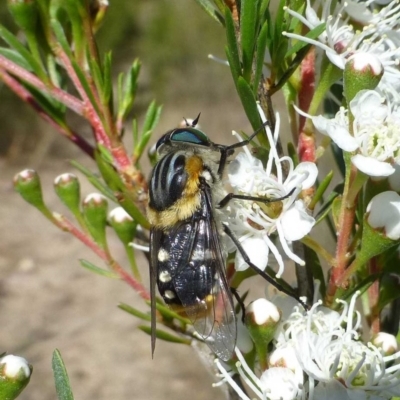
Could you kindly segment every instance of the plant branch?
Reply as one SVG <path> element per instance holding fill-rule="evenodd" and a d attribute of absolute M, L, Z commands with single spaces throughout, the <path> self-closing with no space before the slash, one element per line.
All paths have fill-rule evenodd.
<path fill-rule="evenodd" d="M 64 91 L 59 88 L 53 86 L 49 87 L 33 74 L 1 55 L 0 56 L 0 68 L 6 71 L 10 74 L 19 78 L 25 82 L 41 91 L 43 91 L 49 94 L 55 99 L 79 115 L 84 115 L 84 106 L 83 102 L 68 93 Z"/>
<path fill-rule="evenodd" d="M 67 127 L 60 124 L 49 115 L 46 112 L 37 102 L 32 96 L 30 92 L 25 88 L 15 79 L 4 70 L 0 67 L 0 77 L 3 82 L 22 100 L 29 105 L 47 122 L 57 130 L 64 136 L 69 140 L 78 146 L 79 148 L 93 159 L 94 159 L 94 147 L 78 134 L 72 131 Z"/>
<path fill-rule="evenodd" d="M 150 299 L 150 295 L 145 287 L 126 272 L 107 252 L 102 249 L 89 237 L 85 233 L 81 231 L 76 227 L 67 219 L 62 215 L 54 213 L 53 212 L 54 218 L 53 222 L 61 229 L 70 233 L 88 247 L 96 254 L 105 262 L 109 265 L 112 270 L 118 274 L 120 278 L 133 288 L 144 300 L 149 301 Z"/>

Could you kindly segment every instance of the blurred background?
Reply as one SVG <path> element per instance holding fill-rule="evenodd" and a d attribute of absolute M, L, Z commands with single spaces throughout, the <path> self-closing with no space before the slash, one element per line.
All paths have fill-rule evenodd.
<path fill-rule="evenodd" d="M 0 90 L 0 297 L 0 351 L 25 357 L 34 367 L 31 383 L 21 396 L 21 400 L 48 400 L 56 398 L 51 367 L 51 356 L 55 347 L 60 350 L 66 364 L 76 399 L 101 400 L 188 399 L 224 399 L 221 389 L 210 387 L 217 378 L 207 372 L 191 348 L 158 341 L 154 359 L 150 358 L 150 337 L 137 329 L 140 321 L 116 308 L 120 301 L 137 306 L 143 301 L 124 283 L 95 275 L 82 268 L 78 260 L 83 258 L 102 265 L 94 255 L 73 238 L 54 227 L 15 193 L 12 184 L 12 177 L 23 168 L 34 168 L 40 174 L 47 204 L 55 211 L 66 212 L 53 192 L 53 178 L 64 172 L 76 172 L 69 164 L 69 159 L 76 159 L 91 169 L 95 167 L 80 151 L 49 127 L 27 106 L 5 87 L 1 85 Z M 213 140 L 222 143 L 232 142 L 231 130 L 251 129 L 237 98 L 228 67 L 207 59 L 209 53 L 224 58 L 224 31 L 201 10 L 194 0 L 138 0 L 134 1 L 110 0 L 108 14 L 98 35 L 101 51 L 112 49 L 115 78 L 137 57 L 142 61 L 139 91 L 133 113 L 141 122 L 146 108 L 152 99 L 163 105 L 163 112 L 151 144 L 165 131 L 175 126 L 185 117 L 195 117 L 201 111 L 201 126 Z M 0 22 L 16 33 L 4 0 L 0 5 Z M 123 250 L 116 239 L 110 237 L 110 244 L 117 259 L 124 265 Z M 71 115 L 71 122 L 78 132 L 90 135 L 88 125 Z M 138 258 L 143 276 L 147 278 L 147 261 Z M 94 190 L 81 179 L 83 196 Z M 127 126 L 126 139 L 129 147 L 130 126 Z"/>

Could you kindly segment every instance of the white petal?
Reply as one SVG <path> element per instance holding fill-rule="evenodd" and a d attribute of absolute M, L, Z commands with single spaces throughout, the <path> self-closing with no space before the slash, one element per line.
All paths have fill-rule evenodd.
<path fill-rule="evenodd" d="M 263 173 L 262 162 L 254 157 L 250 156 L 243 152 L 238 154 L 236 158 L 229 164 L 228 171 L 228 176 L 231 186 L 236 187 L 240 190 L 247 192 L 251 190 L 249 187 L 253 181 L 257 172 Z"/>
<path fill-rule="evenodd" d="M 328 127 L 331 122 L 331 120 L 322 116 L 323 115 L 318 115 L 320 116 L 312 117 L 311 118 L 313 123 L 315 127 L 319 132 L 323 134 L 328 135 Z M 310 117 L 308 114 L 306 115 L 309 117 Z"/>
<path fill-rule="evenodd" d="M 302 182 L 302 190 L 308 189 L 309 188 L 313 186 L 317 178 L 318 174 L 318 169 L 315 163 L 311 162 L 300 162 L 296 167 L 293 173 L 295 174 L 306 175 L 306 179 Z"/>
<path fill-rule="evenodd" d="M 267 245 L 264 240 L 260 237 L 251 237 L 246 239 L 241 243 L 244 250 L 249 257 L 251 262 L 261 270 L 265 270 L 268 260 L 269 249 Z M 242 256 L 239 251 L 236 252 L 235 267 L 236 271 L 242 271 L 248 269 L 248 264 L 244 260 Z"/>
<path fill-rule="evenodd" d="M 237 342 L 236 344 L 239 349 L 241 352 L 246 354 L 248 353 L 252 350 L 254 346 L 248 330 L 241 320 L 242 319 L 238 318 L 237 323 Z"/>
<path fill-rule="evenodd" d="M 352 112 L 355 116 L 366 113 L 372 113 L 376 116 L 381 115 L 382 111 L 388 108 L 382 104 L 382 97 L 377 91 L 367 90 L 360 90 L 354 98 L 350 103 L 350 108 Z M 376 114 L 378 110 L 379 114 Z"/>
<path fill-rule="evenodd" d="M 331 138 L 342 150 L 350 152 L 355 150 L 359 147 L 358 143 L 354 137 L 349 133 L 348 129 L 336 123 L 332 123 L 328 128 L 328 134 Z"/>
<path fill-rule="evenodd" d="M 289 241 L 293 241 L 298 240 L 302 238 L 310 232 L 312 228 L 315 223 L 315 219 L 306 213 L 305 209 L 304 204 L 302 200 L 297 200 L 291 208 L 285 212 L 281 218 L 281 222 L 285 238 Z"/>
<path fill-rule="evenodd" d="M 346 389 L 340 382 L 333 378 L 326 382 L 320 382 L 317 386 L 314 391 L 314 398 L 322 400 L 349 400 L 348 394 Z"/>
<path fill-rule="evenodd" d="M 389 184 L 391 189 L 398 192 L 400 191 L 400 165 L 398 164 L 394 164 L 393 166 L 395 170 L 395 172 L 388 177 Z"/>
<path fill-rule="evenodd" d="M 273 367 L 265 371 L 264 371 L 260 378 L 261 383 L 265 393 L 268 399 L 273 400 L 291 400 L 296 398 L 298 394 L 298 384 L 296 380 L 295 374 L 289 368 L 279 367 Z"/>
<path fill-rule="evenodd" d="M 395 169 L 389 163 L 381 161 L 376 160 L 375 158 L 363 156 L 364 155 L 357 154 L 351 158 L 352 163 L 356 166 L 358 170 L 359 170 L 367 175 L 374 177 L 385 177 L 390 175 L 394 173 Z"/>
<path fill-rule="evenodd" d="M 358 144 L 356 140 L 349 132 L 346 126 L 333 119 L 328 119 L 320 115 L 312 118 L 313 123 L 316 129 L 321 133 L 327 135 L 342 149 L 346 151 L 353 151 L 358 148 Z"/>
<path fill-rule="evenodd" d="M 336 51 L 327 51 L 326 54 L 327 58 L 335 65 L 340 69 L 344 70 L 345 64 L 345 59 L 342 54 L 337 54 Z"/>
<path fill-rule="evenodd" d="M 398 240 L 400 237 L 400 197 L 395 191 L 386 191 L 375 196 L 368 205 L 367 211 L 369 211 L 368 222 L 373 228 L 384 228 L 387 237 L 393 240 Z"/>

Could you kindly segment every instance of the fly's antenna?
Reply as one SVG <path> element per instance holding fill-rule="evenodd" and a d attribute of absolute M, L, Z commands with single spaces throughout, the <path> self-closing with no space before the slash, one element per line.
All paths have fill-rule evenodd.
<path fill-rule="evenodd" d="M 198 115 L 193 121 L 191 125 L 193 127 L 195 127 L 198 123 L 201 113 L 201 111 Z"/>
<path fill-rule="evenodd" d="M 193 120 L 192 120 L 191 124 L 184 116 L 183 119 L 185 121 L 186 127 L 192 127 L 194 128 L 198 123 L 201 113 L 199 113 L 197 117 Z"/>

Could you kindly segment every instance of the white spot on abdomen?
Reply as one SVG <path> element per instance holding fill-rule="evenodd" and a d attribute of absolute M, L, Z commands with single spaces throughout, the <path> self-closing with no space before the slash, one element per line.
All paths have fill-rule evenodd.
<path fill-rule="evenodd" d="M 174 299 L 176 297 L 174 292 L 170 290 L 166 290 L 164 293 L 164 297 L 168 299 Z"/>
<path fill-rule="evenodd" d="M 167 271 L 161 271 L 159 275 L 159 280 L 164 283 L 170 282 L 172 278 L 171 277 L 170 273 Z"/>
<path fill-rule="evenodd" d="M 165 249 L 161 248 L 158 253 L 158 260 L 159 262 L 163 262 L 168 261 L 169 257 L 169 254 Z"/>

